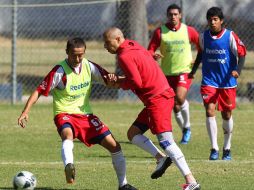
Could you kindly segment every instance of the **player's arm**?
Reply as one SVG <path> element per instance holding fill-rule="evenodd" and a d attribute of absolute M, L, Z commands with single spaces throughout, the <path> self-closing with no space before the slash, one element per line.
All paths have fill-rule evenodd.
<path fill-rule="evenodd" d="M 202 58 L 202 53 L 200 50 L 197 55 L 191 71 L 188 76 L 190 78 L 194 78 L 194 76 L 201 62 Z"/>
<path fill-rule="evenodd" d="M 196 30 L 196 29 L 190 26 L 188 26 L 187 30 L 188 28 L 188 32 L 189 38 L 190 43 L 194 44 L 196 48 L 197 52 L 201 51 L 201 48 L 199 42 L 199 34 Z"/>
<path fill-rule="evenodd" d="M 109 87 L 116 88 L 120 88 L 120 84 L 124 79 L 126 77 L 122 76 L 117 76 L 116 74 L 112 73 L 110 73 L 99 65 L 91 61 L 89 61 L 90 67 L 91 69 L 92 79 L 96 81 Z"/>
<path fill-rule="evenodd" d="M 189 78 L 194 78 L 194 76 L 202 60 L 202 50 L 204 46 L 203 43 L 203 34 L 201 34 L 200 36 L 199 34 L 198 45 L 196 45 L 197 49 L 198 52 L 195 60 L 193 64 L 191 72 L 189 74 Z"/>
<path fill-rule="evenodd" d="M 21 114 L 18 119 L 18 123 L 23 129 L 26 125 L 26 121 L 27 122 L 29 118 L 28 114 L 32 106 L 32 105 L 36 103 L 40 96 L 39 91 L 38 93 L 37 88 L 31 95 L 28 100 Z"/>
<path fill-rule="evenodd" d="M 155 60 L 157 60 L 164 57 L 163 56 L 161 53 L 156 52 L 156 50 L 160 47 L 161 39 L 161 28 L 159 28 L 161 27 L 157 28 L 154 32 L 152 37 L 148 46 L 148 50 L 151 54 Z"/>
<path fill-rule="evenodd" d="M 40 95 L 47 96 L 51 90 L 57 86 L 59 87 L 60 82 L 63 83 L 62 81 L 64 74 L 63 68 L 61 66 L 57 65 L 50 71 L 41 83 L 37 88 L 31 95 L 28 100 L 21 114 L 18 119 L 18 125 L 19 125 L 24 128 L 26 125 L 27 120 L 28 122 L 29 116 L 28 114 L 32 106 L 32 105 L 36 103 L 40 96 Z M 60 86 L 64 86 L 63 84 Z"/>
<path fill-rule="evenodd" d="M 129 56 L 130 57 L 123 57 L 119 58 L 119 62 L 121 62 L 121 68 L 123 71 L 125 75 L 125 77 L 121 77 L 119 80 L 120 87 L 124 90 L 128 90 L 129 89 L 134 90 L 142 87 L 142 80 L 139 72 L 134 60 Z"/>
<path fill-rule="evenodd" d="M 231 50 L 236 57 L 238 57 L 238 62 L 237 67 L 236 69 L 231 72 L 233 73 L 231 73 L 233 77 L 238 78 L 240 75 L 243 67 L 244 67 L 246 52 L 246 48 L 245 46 L 238 36 L 233 32 L 231 32 L 230 41 L 230 46 Z"/>

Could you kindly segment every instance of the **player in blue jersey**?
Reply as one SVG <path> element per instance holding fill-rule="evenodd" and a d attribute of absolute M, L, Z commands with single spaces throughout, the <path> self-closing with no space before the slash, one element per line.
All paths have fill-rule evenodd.
<path fill-rule="evenodd" d="M 246 49 L 244 45 L 237 35 L 234 32 L 223 27 L 224 18 L 222 10 L 218 7 L 212 7 L 207 12 L 206 17 L 210 28 L 202 33 L 199 38 L 200 46 L 202 50 L 198 56 L 200 60 L 195 63 L 189 76 L 193 77 L 201 61 L 202 63 L 202 71 L 201 94 L 206 112 L 206 125 L 211 144 L 210 160 L 217 160 L 219 157 L 219 147 L 217 141 L 217 125 L 215 117 L 215 110 L 220 111 L 223 120 L 222 125 L 224 132 L 224 142 L 222 160 L 231 160 L 231 140 L 233 128 L 232 110 L 236 107 L 236 97 L 237 79 L 240 75 L 243 66 L 245 61 Z"/>

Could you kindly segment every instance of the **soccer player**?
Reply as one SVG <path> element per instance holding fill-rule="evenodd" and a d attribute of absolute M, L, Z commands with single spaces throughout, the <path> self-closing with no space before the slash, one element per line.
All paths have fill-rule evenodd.
<path fill-rule="evenodd" d="M 126 90 L 130 89 L 135 93 L 144 104 L 144 109 L 139 114 L 137 118 L 129 129 L 127 135 L 129 140 L 134 144 L 149 153 L 158 160 L 157 166 L 151 177 L 154 179 L 161 177 L 170 164 L 172 159 L 181 172 L 185 179 L 186 184 L 184 186 L 183 190 L 199 190 L 200 186 L 196 181 L 189 168 L 182 152 L 174 141 L 172 132 L 171 115 L 174 103 L 174 92 L 169 85 L 165 76 L 157 63 L 146 49 L 138 44 L 136 41 L 125 39 L 122 32 L 119 28 L 113 27 L 106 30 L 103 35 L 104 41 L 104 47 L 112 54 L 117 54 L 118 64 L 125 77 L 116 79 L 116 86 Z M 144 134 L 149 129 L 156 136 L 161 147 L 167 156 L 164 156 L 152 142 L 151 140 L 147 138 Z"/>
<path fill-rule="evenodd" d="M 197 50 L 200 50 L 198 42 L 199 34 L 193 27 L 185 25 L 184 23 L 181 23 L 182 14 L 181 9 L 177 4 L 173 4 L 167 7 L 167 14 L 168 22 L 155 30 L 148 47 L 148 49 L 156 60 L 161 59 L 161 67 L 163 71 L 167 78 L 168 82 L 173 89 L 176 95 L 175 97 L 174 114 L 177 122 L 182 131 L 182 138 L 180 142 L 182 144 L 187 144 L 191 138 L 190 117 L 189 108 L 189 104 L 186 98 L 187 94 L 192 82 L 192 79 L 188 78 L 188 75 L 191 70 L 193 61 L 192 58 L 191 43 L 195 45 Z M 160 47 L 160 53 L 155 52 Z"/>
<path fill-rule="evenodd" d="M 125 159 L 121 150 L 120 144 L 116 141 L 107 126 L 95 115 L 93 113 L 89 104 L 89 98 L 91 90 L 92 81 L 95 80 L 104 84 L 110 84 L 109 79 L 112 75 L 98 65 L 88 60 L 83 57 L 86 49 L 86 45 L 82 38 L 73 38 L 67 41 L 66 51 L 67 57 L 66 59 L 58 63 L 48 74 L 43 81 L 33 93 L 28 100 L 18 120 L 18 124 L 22 127 L 25 128 L 25 123 L 28 119 L 28 114 L 33 104 L 38 100 L 41 95 L 48 96 L 49 92 L 52 92 L 53 96 L 53 103 L 54 121 L 58 132 L 62 140 L 62 147 L 61 155 L 65 168 L 66 179 L 67 183 L 73 183 L 75 179 L 75 171 L 73 153 L 74 144 L 73 143 L 73 139 L 77 138 L 88 147 L 95 144 L 99 144 L 110 152 L 112 158 L 112 162 L 119 182 L 119 190 L 135 190 L 137 189 L 127 183 L 126 174 L 126 166 Z"/>
<path fill-rule="evenodd" d="M 231 142 L 233 127 L 232 111 L 236 105 L 236 95 L 237 79 L 240 74 L 245 61 L 246 49 L 244 45 L 237 35 L 234 32 L 223 27 L 224 18 L 222 10 L 218 7 L 212 7 L 207 11 L 206 18 L 208 22 L 209 28 L 200 35 L 200 44 L 202 51 L 199 57 L 203 59 L 196 62 L 190 74 L 192 78 L 202 60 L 202 71 L 201 94 L 206 112 L 206 125 L 211 144 L 210 160 L 217 160 L 219 157 L 219 149 L 217 141 L 217 125 L 215 115 L 216 106 L 221 115 L 223 120 L 222 125 L 224 132 L 224 142 L 222 160 L 231 160 Z"/>

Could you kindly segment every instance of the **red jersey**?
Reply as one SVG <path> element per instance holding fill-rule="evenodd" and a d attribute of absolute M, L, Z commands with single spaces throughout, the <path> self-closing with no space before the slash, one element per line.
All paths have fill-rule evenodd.
<path fill-rule="evenodd" d="M 167 90 L 169 90 L 172 97 L 175 95 L 172 89 L 169 85 L 165 76 L 160 68 L 158 64 L 147 50 L 136 42 L 131 40 L 125 40 L 120 46 L 117 51 L 118 59 L 118 63 L 123 72 L 127 79 L 121 84 L 121 88 L 125 90 L 129 89 L 133 91 L 140 99 L 144 104 L 151 98 L 164 92 Z"/>
<path fill-rule="evenodd" d="M 155 30 L 148 47 L 148 49 L 152 55 L 153 55 L 156 50 L 160 47 L 161 39 L 161 27 L 160 27 Z M 187 27 L 189 38 L 190 43 L 195 44 L 197 50 L 200 51 L 199 42 L 199 35 L 197 31 L 196 31 L 194 27 L 188 26 Z M 166 25 L 170 30 L 175 31 L 179 30 L 181 26 L 181 23 L 175 27 L 172 27 L 168 22 Z"/>

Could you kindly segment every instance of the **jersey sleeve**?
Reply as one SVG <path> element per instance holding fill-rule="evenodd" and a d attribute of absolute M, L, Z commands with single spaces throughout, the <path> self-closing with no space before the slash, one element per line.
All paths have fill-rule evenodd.
<path fill-rule="evenodd" d="M 159 48 L 161 40 L 161 28 L 159 28 L 161 27 L 157 28 L 154 32 L 152 37 L 148 46 L 148 50 L 151 54 L 153 56 L 156 50 Z"/>
<path fill-rule="evenodd" d="M 191 43 L 195 45 L 197 51 L 200 52 L 201 50 L 199 43 L 199 34 L 194 27 L 189 26 L 187 27 L 190 43 Z"/>
<path fill-rule="evenodd" d="M 109 72 L 97 64 L 93 62 L 92 63 L 89 59 L 89 63 L 91 70 L 92 80 L 94 80 L 102 84 L 107 84 L 107 82 L 105 78 L 102 76 L 109 74 Z"/>
<path fill-rule="evenodd" d="M 201 33 L 199 36 L 199 43 L 200 51 L 203 51 L 204 49 L 204 33 Z"/>
<path fill-rule="evenodd" d="M 232 31 L 230 37 L 230 46 L 231 50 L 235 56 L 239 57 L 243 57 L 246 56 L 246 48 L 245 46 L 238 36 Z"/>
<path fill-rule="evenodd" d="M 66 77 L 63 69 L 60 65 L 56 65 L 46 76 L 44 79 L 37 88 L 38 93 L 45 96 L 48 96 L 51 90 L 57 87 L 60 89 L 64 88 L 66 84 Z"/>
<path fill-rule="evenodd" d="M 120 87 L 125 90 L 131 89 L 132 90 L 139 88 L 141 88 L 142 84 L 142 80 L 140 74 L 136 65 L 134 61 L 129 58 L 131 57 L 129 57 L 125 59 L 121 57 L 120 59 L 119 57 L 119 62 L 121 62 L 121 67 L 123 71 L 125 74 L 126 78 L 128 78 L 128 80 L 126 80 L 120 84 Z"/>

